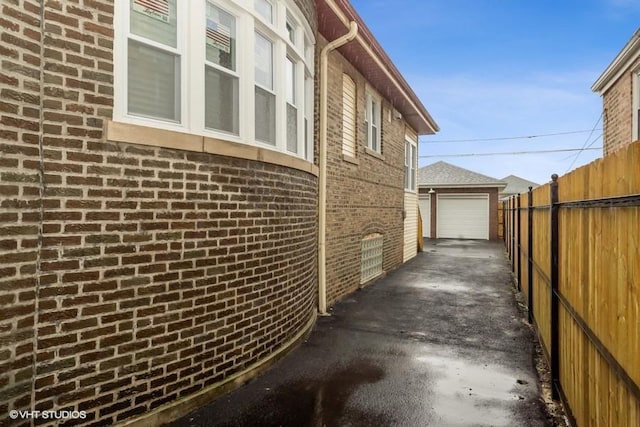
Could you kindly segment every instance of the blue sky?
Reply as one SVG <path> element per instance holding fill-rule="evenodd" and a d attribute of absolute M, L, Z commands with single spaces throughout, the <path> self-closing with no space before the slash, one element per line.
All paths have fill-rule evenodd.
<path fill-rule="evenodd" d="M 640 26 L 640 0 L 397 0 L 393 1 L 351 0 L 352 4 L 442 129 L 438 134 L 420 138 L 420 156 L 547 150 L 565 148 L 602 147 L 601 122 L 596 126 L 602 111 L 601 97 L 591 91 L 591 86 Z M 525 155 L 419 158 L 419 167 L 441 160 L 497 178 L 513 174 L 540 183 L 548 181 L 552 173 L 563 174 L 601 156 L 603 151 L 582 151 L 576 161 L 576 153 L 531 154 Z M 498 138 L 548 134 L 575 131 L 588 132 L 515 140 L 439 143 L 435 141 Z"/>

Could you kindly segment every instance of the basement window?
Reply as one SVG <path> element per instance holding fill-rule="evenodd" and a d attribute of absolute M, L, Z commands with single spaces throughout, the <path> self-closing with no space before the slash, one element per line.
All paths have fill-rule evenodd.
<path fill-rule="evenodd" d="M 379 232 L 365 236 L 362 241 L 361 266 L 361 285 L 382 274 L 383 252 L 383 236 Z"/>

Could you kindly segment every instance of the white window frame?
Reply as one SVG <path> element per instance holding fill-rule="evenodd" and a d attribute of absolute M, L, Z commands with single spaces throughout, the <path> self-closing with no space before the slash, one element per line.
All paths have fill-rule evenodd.
<path fill-rule="evenodd" d="M 417 159 L 418 155 L 417 150 L 417 141 L 409 135 L 405 135 L 405 157 L 405 183 L 404 187 L 406 192 L 416 192 L 417 186 Z"/>
<path fill-rule="evenodd" d="M 367 147 L 377 153 L 382 153 L 382 98 L 368 86 L 366 89 L 365 125 L 366 127 Z M 377 141 L 373 141 L 374 127 L 377 132 Z M 373 107 L 377 105 L 377 110 Z"/>
<path fill-rule="evenodd" d="M 175 122 L 129 114 L 127 104 L 127 54 L 130 35 L 130 0 L 115 0 L 114 27 L 114 102 L 113 121 L 128 123 L 191 134 L 201 135 L 223 140 L 259 146 L 289 154 L 313 162 L 313 118 L 314 98 L 313 83 L 315 65 L 313 52 L 315 40 L 312 30 L 304 15 L 293 0 L 268 0 L 273 6 L 273 23 L 266 22 L 254 8 L 254 1 L 240 0 L 207 0 L 236 18 L 236 69 L 233 75 L 239 78 L 238 98 L 239 106 L 239 135 L 234 135 L 226 132 L 205 128 L 205 97 L 203 89 L 205 80 L 206 40 L 204 36 L 206 28 L 206 0 L 177 0 L 177 50 L 181 56 L 180 101 L 180 122 Z M 273 42 L 273 92 L 276 96 L 276 146 L 255 141 L 255 120 L 254 35 L 256 31 Z M 296 96 L 298 145 L 296 154 L 287 150 L 286 125 L 286 86 L 285 63 L 287 56 L 296 62 Z M 294 27 L 294 41 L 290 41 L 287 22 Z"/>
<path fill-rule="evenodd" d="M 254 103 L 255 101 L 255 90 L 260 89 L 274 96 L 275 102 L 275 121 L 273 124 L 274 128 L 274 139 L 273 144 L 267 141 L 259 141 L 254 132 L 254 139 L 256 143 L 265 146 L 274 146 L 282 150 L 280 138 L 282 130 L 278 122 L 278 117 L 282 115 L 281 109 L 278 101 L 282 99 L 285 90 L 281 81 L 284 77 L 280 76 L 281 72 L 277 59 L 277 43 L 271 36 L 268 31 L 263 31 L 263 28 L 256 28 L 253 35 L 254 44 L 259 36 L 271 44 L 271 56 L 270 60 L 271 74 L 271 87 L 264 86 L 257 81 L 255 77 L 255 66 L 254 69 Z M 255 113 L 253 113 L 253 127 L 255 133 L 255 123 L 256 125 Z M 255 112 L 255 103 L 254 108 L 250 111 Z M 256 52 L 255 49 L 251 51 Z"/>
<path fill-rule="evenodd" d="M 308 37 L 306 31 L 300 31 L 302 40 L 302 52 L 305 59 L 304 64 L 304 73 L 301 73 L 301 78 L 304 78 L 304 87 L 303 91 L 305 98 L 303 102 L 305 106 L 303 115 L 304 117 L 303 123 L 307 124 L 304 126 L 303 149 L 304 157 L 308 160 L 314 162 L 314 131 L 315 127 L 314 123 L 315 111 L 314 112 L 315 104 L 314 100 L 315 94 L 315 84 L 314 71 L 315 51 L 314 40 Z"/>
<path fill-rule="evenodd" d="M 257 14 L 258 17 L 266 23 L 270 25 L 272 25 L 275 23 L 273 22 L 277 20 L 277 6 L 275 5 L 273 0 L 253 0 L 254 9 Z M 271 20 L 267 20 L 266 17 L 258 12 L 257 5 L 258 2 L 263 2 L 269 4 L 271 7 Z"/>
<path fill-rule="evenodd" d="M 114 23 L 114 109 L 113 115 L 114 120 L 134 123 L 141 122 L 146 125 L 164 129 L 174 130 L 177 128 L 181 128 L 187 114 L 187 106 L 185 93 L 188 89 L 187 68 L 188 55 L 186 49 L 184 30 L 184 21 L 187 10 L 187 2 L 176 1 L 177 37 L 177 48 L 172 48 L 159 43 L 131 33 L 130 28 L 130 2 L 126 0 L 116 0 L 115 7 L 119 8 Z M 180 118 L 178 122 L 126 113 L 128 108 L 128 76 L 127 72 L 128 66 L 128 46 L 129 40 L 137 41 L 147 46 L 157 48 L 180 56 Z M 118 67 L 115 64 L 122 64 Z M 116 20 L 119 25 L 115 25 Z"/>
<path fill-rule="evenodd" d="M 236 78 L 240 81 L 242 75 L 246 74 L 247 61 L 240 55 L 236 54 L 236 71 L 231 70 L 207 60 L 203 46 L 202 57 L 205 67 L 213 68 L 225 73 Z M 203 115 L 201 122 L 199 117 L 192 118 L 192 128 L 196 129 L 201 128 L 205 132 L 211 132 L 226 135 L 228 139 L 237 140 L 243 137 L 248 137 L 239 122 L 239 134 L 237 135 L 218 130 L 207 128 L 205 124 L 205 119 Z M 234 16 L 236 20 L 236 34 L 237 42 L 236 49 L 239 50 L 245 48 L 245 44 L 241 44 L 240 30 L 241 14 L 240 10 L 229 5 L 211 1 L 210 3 L 214 4 L 220 9 Z M 200 89 L 192 84 L 191 98 L 197 100 L 197 105 L 201 105 L 204 110 L 205 106 L 205 91 L 201 89 L 205 87 L 205 82 L 203 78 Z M 247 96 L 243 96 L 243 87 L 239 83 L 238 98 L 239 107 L 238 105 L 239 115 L 246 107 Z M 195 46 L 200 46 L 198 38 L 197 33 L 193 30 L 190 42 Z M 197 67 L 193 66 L 191 78 L 195 80 L 199 78 Z M 202 13 L 206 16 L 206 1 Z M 206 23 L 203 23 L 202 33 L 206 27 Z M 200 13 L 194 6 L 194 12 Z M 193 16 L 192 21 L 197 20 Z M 196 60 L 200 60 L 199 54 Z"/>
<path fill-rule="evenodd" d="M 304 81 L 305 105 L 303 122 L 305 125 L 303 130 L 304 136 L 302 143 L 304 145 L 302 153 L 304 153 L 304 157 L 308 160 L 314 162 L 314 107 L 315 81 L 312 74 L 305 70 Z"/>

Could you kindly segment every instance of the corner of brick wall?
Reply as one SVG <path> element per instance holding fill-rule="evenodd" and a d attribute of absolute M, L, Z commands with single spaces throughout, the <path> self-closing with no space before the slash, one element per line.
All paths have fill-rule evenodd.
<path fill-rule="evenodd" d="M 603 115 L 604 130 L 603 135 L 604 155 L 609 155 L 621 148 L 630 144 L 634 139 L 632 135 L 633 123 L 633 75 L 632 70 L 637 69 L 640 64 L 640 58 L 638 58 L 603 95 Z"/>
<path fill-rule="evenodd" d="M 317 279 L 317 178 L 304 172 L 248 160 L 104 141 L 103 124 L 113 116 L 113 1 L 45 2 L 18 0 L 2 3 L 2 70 L 0 77 L 0 285 L 0 424 L 6 422 L 9 410 L 86 410 L 85 424 L 108 425 L 134 417 L 194 393 L 243 370 L 273 353 L 307 324 L 315 312 Z"/>
<path fill-rule="evenodd" d="M 359 288 L 361 271 L 361 241 L 367 234 L 378 232 L 384 235 L 383 260 L 383 271 L 390 271 L 402 264 L 404 228 L 402 213 L 404 202 L 404 157 L 405 123 L 400 120 L 387 120 L 390 104 L 383 99 L 382 124 L 382 151 L 384 161 L 365 152 L 366 143 L 364 136 L 365 96 L 365 78 L 336 51 L 329 55 L 328 110 L 328 158 L 327 219 L 328 223 L 327 242 L 327 278 L 328 300 L 330 305 Z M 342 151 L 342 75 L 344 71 L 356 82 L 357 112 L 356 151 L 357 165 L 344 161 Z"/>

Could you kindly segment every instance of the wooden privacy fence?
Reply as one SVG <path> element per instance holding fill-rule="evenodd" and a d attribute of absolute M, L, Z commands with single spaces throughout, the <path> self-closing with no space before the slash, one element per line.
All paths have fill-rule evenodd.
<path fill-rule="evenodd" d="M 571 422 L 577 426 L 640 427 L 640 141 L 559 178 L 554 175 L 550 183 L 503 201 L 505 243 L 512 265 L 517 287 L 522 293 L 528 308 L 529 321 L 534 325 L 551 369 L 553 397 L 562 399 Z"/>

